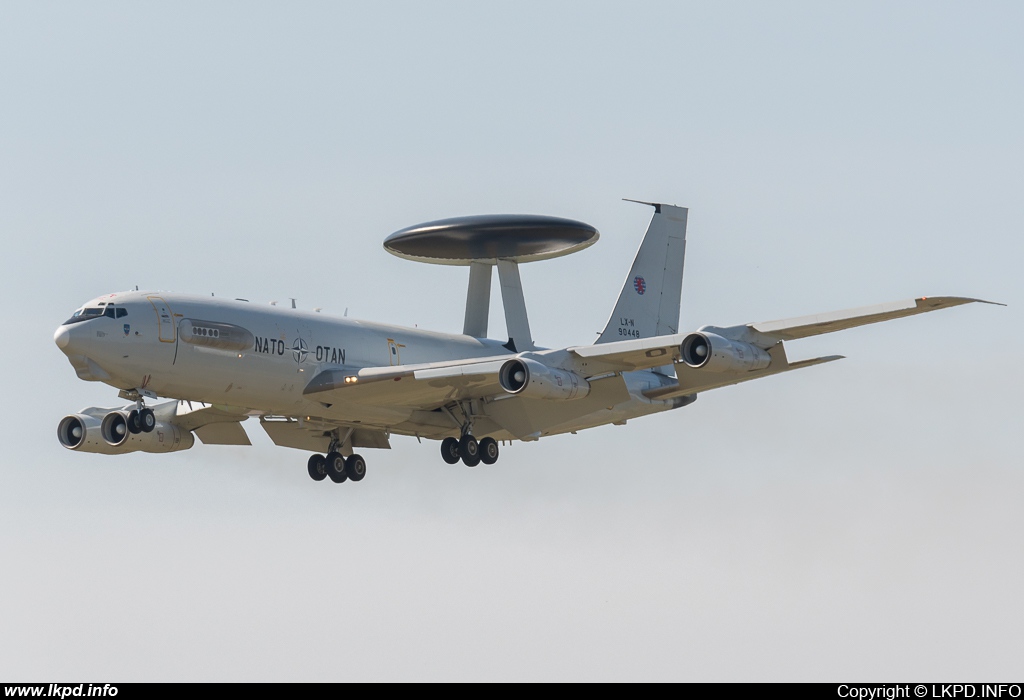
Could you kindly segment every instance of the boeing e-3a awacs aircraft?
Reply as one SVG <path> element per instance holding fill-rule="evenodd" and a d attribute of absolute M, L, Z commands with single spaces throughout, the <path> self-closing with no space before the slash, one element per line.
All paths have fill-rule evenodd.
<path fill-rule="evenodd" d="M 707 326 L 683 335 L 678 329 L 688 209 L 653 203 L 654 215 L 607 324 L 595 343 L 552 350 L 534 345 L 517 266 L 578 251 L 598 241 L 598 230 L 577 221 L 543 216 L 479 216 L 444 220 L 403 229 L 384 240 L 387 251 L 412 260 L 470 267 L 463 334 L 450 334 L 393 326 L 241 300 L 141 291 L 109 294 L 86 303 L 58 328 L 54 337 L 81 379 L 110 384 L 128 404 L 113 408 L 86 408 L 59 421 L 58 438 L 67 449 L 107 454 L 177 451 L 193 447 L 195 434 L 206 444 L 251 445 L 240 422 L 255 416 L 275 444 L 309 451 L 308 474 L 315 480 L 360 481 L 367 465 L 355 448 L 389 448 L 392 434 L 440 440 L 442 457 L 447 463 L 493 464 L 499 457 L 499 441 L 529 441 L 687 406 L 704 391 L 840 359 L 837 355 L 790 362 L 783 342 L 982 300 L 954 297 L 928 297 L 806 317 L 728 327 Z M 493 267 L 498 273 L 509 338 L 505 341 L 486 338 Z M 147 406 L 159 396 L 174 400 Z"/>

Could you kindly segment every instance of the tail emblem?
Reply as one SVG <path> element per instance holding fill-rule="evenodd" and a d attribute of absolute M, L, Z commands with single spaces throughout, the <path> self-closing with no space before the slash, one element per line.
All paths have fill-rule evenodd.
<path fill-rule="evenodd" d="M 646 283 L 643 277 L 637 276 L 634 281 L 633 285 L 636 291 L 639 295 L 643 295 L 646 290 Z"/>

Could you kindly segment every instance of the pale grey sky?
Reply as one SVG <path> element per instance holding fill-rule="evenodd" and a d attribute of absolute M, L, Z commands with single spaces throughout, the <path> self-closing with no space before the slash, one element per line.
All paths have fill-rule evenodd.
<path fill-rule="evenodd" d="M 1020 210 L 1024 171 L 1024 11 L 1019 3 L 377 3 L 5 3 L 0 8 L 0 219 L 7 416 L 0 426 L 0 679 L 235 680 L 969 680 L 1012 678 L 1024 670 L 1024 520 L 1019 395 L 1024 390 Z M 358 486 L 311 482 L 304 453 L 277 448 L 252 424 L 253 448 L 203 447 L 174 455 L 105 457 L 69 453 L 54 438 L 59 418 L 84 406 L 116 404 L 112 388 L 81 382 L 52 341 L 53 329 L 88 297 L 135 286 L 254 299 L 298 298 L 300 306 L 440 330 L 460 330 L 466 271 L 413 264 L 387 255 L 380 241 L 397 228 L 452 215 L 511 212 L 568 216 L 597 226 L 602 241 L 574 257 L 525 266 L 523 276 L 535 338 L 548 347 L 586 342 L 603 326 L 650 216 L 623 196 L 691 207 L 681 327 L 758 321 L 924 295 L 979 295 L 1011 306 L 961 308 L 793 343 L 789 355 L 847 354 L 842 362 L 705 394 L 693 406 L 640 421 L 506 448 L 498 465 L 473 470 L 441 464 L 436 444 L 396 437 L 393 451 L 366 452 L 370 473 Z"/>

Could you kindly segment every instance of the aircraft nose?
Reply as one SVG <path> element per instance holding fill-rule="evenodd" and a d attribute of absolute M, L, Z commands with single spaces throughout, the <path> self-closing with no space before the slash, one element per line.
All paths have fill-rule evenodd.
<path fill-rule="evenodd" d="M 70 342 L 70 332 L 67 326 L 60 326 L 55 332 L 54 337 L 54 341 L 58 347 L 62 350 L 66 349 Z"/>

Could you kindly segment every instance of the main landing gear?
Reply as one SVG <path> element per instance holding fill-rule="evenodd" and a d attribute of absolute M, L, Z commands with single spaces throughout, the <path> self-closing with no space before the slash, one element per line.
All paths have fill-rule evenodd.
<path fill-rule="evenodd" d="M 315 454 L 309 458 L 307 466 L 309 476 L 316 481 L 321 481 L 328 477 L 335 483 L 342 483 L 348 480 L 355 482 L 362 480 L 366 474 L 366 462 L 362 456 L 355 454 L 345 457 L 339 452 L 331 451 L 327 455 Z"/>
<path fill-rule="evenodd" d="M 460 440 L 453 437 L 445 438 L 441 444 L 441 456 L 447 464 L 455 464 L 461 459 L 466 466 L 474 467 L 481 463 L 489 465 L 493 464 L 497 461 L 499 454 L 498 443 L 492 438 L 486 437 L 479 441 L 473 436 L 467 433 Z"/>
<path fill-rule="evenodd" d="M 355 454 L 351 454 L 347 457 L 342 454 L 341 450 L 351 451 L 351 444 L 349 439 L 353 431 L 349 429 L 343 437 L 339 431 L 333 431 L 327 455 L 315 454 L 309 458 L 307 466 L 309 476 L 316 481 L 321 481 L 328 477 L 335 483 L 342 483 L 348 480 L 355 482 L 362 480 L 366 474 L 366 463 L 362 456 Z"/>

